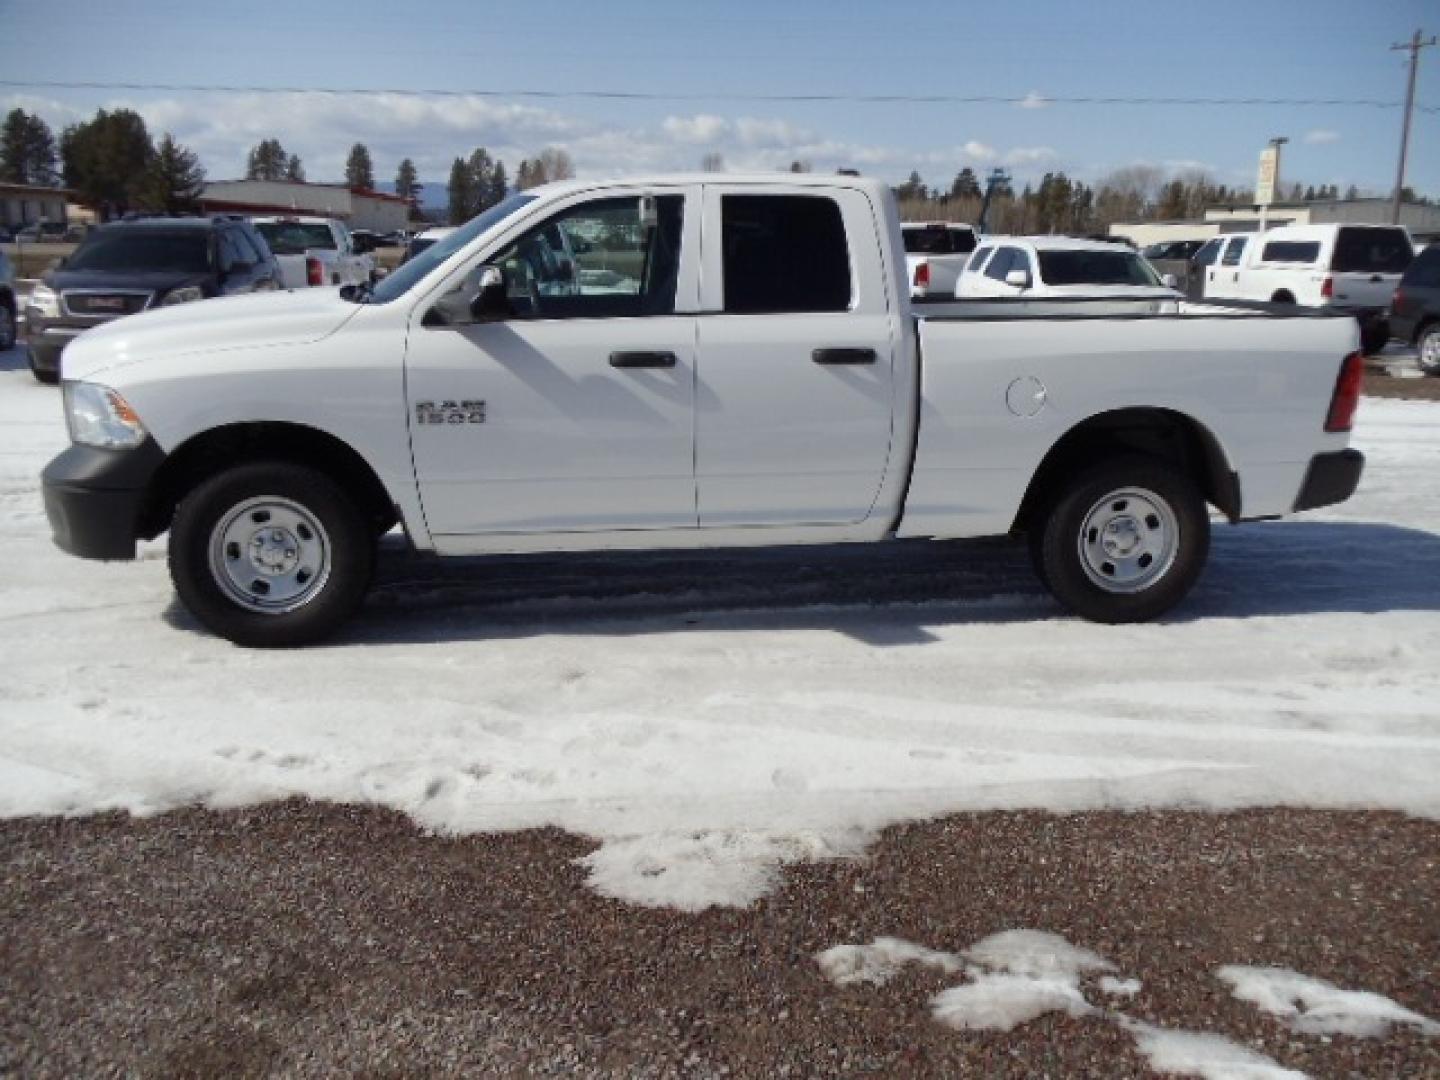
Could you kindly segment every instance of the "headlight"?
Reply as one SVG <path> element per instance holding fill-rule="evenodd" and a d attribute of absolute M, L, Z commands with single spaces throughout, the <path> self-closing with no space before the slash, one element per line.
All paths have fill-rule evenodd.
<path fill-rule="evenodd" d="M 66 381 L 63 385 L 65 412 L 70 436 L 73 442 L 101 448 L 132 448 L 141 444 L 147 436 L 146 430 L 136 414 L 118 391 L 95 383 Z"/>
<path fill-rule="evenodd" d="M 45 318 L 60 318 L 59 301 L 58 296 L 54 290 L 44 285 L 36 285 L 32 291 L 27 301 L 27 307 L 34 308 Z"/>
<path fill-rule="evenodd" d="M 175 289 L 169 292 L 161 302 L 161 306 L 165 306 L 204 299 L 204 291 L 199 286 L 190 286 Z"/>

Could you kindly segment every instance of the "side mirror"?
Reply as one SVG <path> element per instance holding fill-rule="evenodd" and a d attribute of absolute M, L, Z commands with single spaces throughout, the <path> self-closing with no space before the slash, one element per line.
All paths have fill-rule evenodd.
<path fill-rule="evenodd" d="M 1030 277 L 1027 271 L 1023 270 L 1011 270 L 1006 273 L 1005 282 L 1008 285 L 1019 288 L 1027 288 L 1030 284 Z"/>
<path fill-rule="evenodd" d="M 477 293 L 470 305 L 470 313 L 475 322 L 490 322 L 501 321 L 510 316 L 510 307 L 503 273 L 499 267 L 492 265 L 486 265 L 479 268 Z"/>
<path fill-rule="evenodd" d="M 1178 290 L 1179 286 L 1178 278 L 1173 274 L 1165 274 L 1162 278 L 1162 283 L 1165 287 Z"/>

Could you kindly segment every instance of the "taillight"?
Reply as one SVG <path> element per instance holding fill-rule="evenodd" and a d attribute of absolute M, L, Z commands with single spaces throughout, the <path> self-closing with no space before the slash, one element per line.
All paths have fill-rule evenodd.
<path fill-rule="evenodd" d="M 321 286 L 324 282 L 324 267 L 320 260 L 313 256 L 307 256 L 305 262 L 307 282 L 309 286 Z"/>
<path fill-rule="evenodd" d="M 913 282 L 914 286 L 923 288 L 928 287 L 930 279 L 930 270 L 928 262 L 922 262 L 918 263 L 915 269 Z"/>
<path fill-rule="evenodd" d="M 1334 390 L 1324 428 L 1325 432 L 1338 433 L 1351 431 L 1363 384 L 1364 362 L 1361 352 L 1354 352 L 1344 359 Z"/>
<path fill-rule="evenodd" d="M 1402 311 L 1406 299 L 1402 289 L 1397 287 L 1392 299 L 1391 308 L 1392 311 L 1398 313 Z"/>
<path fill-rule="evenodd" d="M 1320 291 L 1320 296 L 1324 299 L 1329 299 L 1333 298 L 1333 277 L 1327 276 L 1323 279 Z"/>

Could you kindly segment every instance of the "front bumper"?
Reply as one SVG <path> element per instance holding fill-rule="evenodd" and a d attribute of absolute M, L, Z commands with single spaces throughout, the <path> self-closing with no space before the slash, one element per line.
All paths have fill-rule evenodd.
<path fill-rule="evenodd" d="M 134 449 L 105 449 L 73 444 L 49 463 L 42 473 L 43 501 L 55 543 L 66 552 L 84 558 L 107 560 L 133 559 L 141 515 L 153 477 L 165 459 L 165 453 L 149 438 Z"/>
<path fill-rule="evenodd" d="M 1359 451 L 1351 448 L 1340 451 L 1316 455 L 1312 458 L 1293 509 L 1297 512 L 1336 504 L 1347 500 L 1357 489 L 1364 466 L 1364 455 Z"/>

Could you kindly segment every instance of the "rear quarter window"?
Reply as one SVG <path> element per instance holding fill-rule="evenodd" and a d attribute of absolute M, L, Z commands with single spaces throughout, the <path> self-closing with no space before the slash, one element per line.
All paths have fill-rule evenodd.
<path fill-rule="evenodd" d="M 1380 273 L 1403 273 L 1414 257 L 1408 236 L 1402 229 L 1345 227 L 1338 231 L 1331 267 L 1333 272 Z"/>
<path fill-rule="evenodd" d="M 1271 241 L 1262 247 L 1261 262 L 1302 265 L 1315 263 L 1319 257 L 1321 244 L 1317 241 Z"/>

